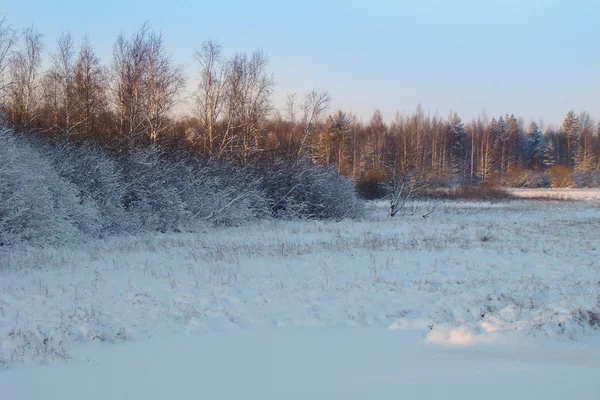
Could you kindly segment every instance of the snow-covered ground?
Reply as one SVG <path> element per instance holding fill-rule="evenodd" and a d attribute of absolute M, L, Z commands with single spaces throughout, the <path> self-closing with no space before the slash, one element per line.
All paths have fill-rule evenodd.
<path fill-rule="evenodd" d="M 517 346 L 488 346 L 473 348 L 448 349 L 423 344 L 419 333 L 390 331 L 382 328 L 347 329 L 343 328 L 262 328 L 223 332 L 213 332 L 200 336 L 179 336 L 160 338 L 108 347 L 95 346 L 78 353 L 82 361 L 49 367 L 10 370 L 0 372 L 0 392 L 2 399 L 112 400 L 217 399 L 303 400 L 310 399 L 342 399 L 346 400 L 385 399 L 469 399 L 503 400 L 514 399 L 532 400 L 597 399 L 600 391 L 598 358 L 600 354 L 596 349 L 580 344 L 547 343 L 543 340 Z"/>
<path fill-rule="evenodd" d="M 584 188 L 580 189 L 566 189 L 562 188 L 550 189 L 539 189 L 521 188 L 517 189 L 512 188 L 507 190 L 507 191 L 517 197 L 525 199 L 540 199 L 557 200 L 580 201 L 600 201 L 600 189 L 591 188 L 589 189 Z"/>
<path fill-rule="evenodd" d="M 369 215 L 361 221 L 324 222 L 314 221 L 268 221 L 250 226 L 214 228 L 198 234 L 171 234 L 116 238 L 63 248 L 0 253 L 0 364 L 0 399 L 201 398 L 429 398 L 451 393 L 459 398 L 558 398 L 570 392 L 578 398 L 598 398 L 600 367 L 600 201 L 552 202 L 513 201 L 504 203 L 444 203 L 427 220 L 418 215 L 388 218 L 384 203 L 372 203 Z"/>

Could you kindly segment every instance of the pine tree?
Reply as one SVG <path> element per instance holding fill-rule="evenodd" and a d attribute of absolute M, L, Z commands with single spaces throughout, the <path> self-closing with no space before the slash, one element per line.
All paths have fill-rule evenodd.
<path fill-rule="evenodd" d="M 515 116 L 512 114 L 506 117 L 505 137 L 506 151 L 506 165 L 507 171 L 511 168 L 517 165 L 518 161 L 518 149 L 521 145 L 522 131 L 519 122 Z"/>
<path fill-rule="evenodd" d="M 465 171 L 466 142 L 465 144 L 466 134 L 462 119 L 455 112 L 451 117 L 449 123 L 449 129 L 451 137 L 451 160 L 453 173 L 457 175 L 464 175 Z"/>
<path fill-rule="evenodd" d="M 506 143 L 508 139 L 506 132 L 506 124 L 504 119 L 501 115 L 493 127 L 494 137 L 494 147 L 498 150 L 499 154 L 497 158 L 499 162 L 499 172 L 504 172 L 506 164 Z"/>
<path fill-rule="evenodd" d="M 561 130 L 566 139 L 567 147 L 567 166 L 574 166 L 577 153 L 577 143 L 579 139 L 580 127 L 578 119 L 574 111 L 570 110 L 567 114 L 564 120 L 562 125 Z"/>
<path fill-rule="evenodd" d="M 553 167 L 556 163 L 556 159 L 554 141 L 551 135 L 546 135 L 543 139 L 544 143 L 543 144 L 543 165 L 548 168 Z"/>

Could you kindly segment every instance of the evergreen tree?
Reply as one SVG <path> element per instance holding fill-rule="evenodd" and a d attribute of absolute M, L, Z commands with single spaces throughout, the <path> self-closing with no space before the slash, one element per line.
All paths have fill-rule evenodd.
<path fill-rule="evenodd" d="M 498 150 L 499 154 L 497 158 L 499 165 L 499 172 L 503 172 L 505 170 L 506 162 L 506 143 L 508 139 L 506 132 L 506 124 L 504 119 L 501 115 L 495 125 L 494 130 L 494 147 Z"/>
<path fill-rule="evenodd" d="M 552 135 L 550 134 L 543 137 L 543 158 L 542 162 L 545 167 L 550 168 L 556 164 L 556 156 L 554 142 Z"/>
<path fill-rule="evenodd" d="M 451 117 L 448 124 L 451 137 L 451 160 L 453 173 L 457 175 L 464 175 L 466 168 L 465 162 L 466 154 L 466 134 L 463 122 L 456 112 Z"/>
<path fill-rule="evenodd" d="M 539 126 L 536 122 L 532 122 L 528 130 L 526 139 L 524 143 L 525 147 L 524 151 L 526 159 L 526 164 L 531 167 L 539 167 L 543 150 L 542 133 Z"/>
<path fill-rule="evenodd" d="M 580 129 L 579 121 L 574 111 L 570 110 L 567 114 L 564 120 L 562 125 L 561 130 L 566 139 L 567 148 L 567 152 L 566 156 L 567 166 L 574 166 L 577 153 L 577 143 L 579 139 Z"/>
<path fill-rule="evenodd" d="M 505 137 L 504 142 L 506 145 L 506 166 L 507 170 L 517 165 L 518 161 L 518 150 L 521 146 L 522 130 L 518 120 L 512 113 L 511 115 L 506 117 L 505 133 L 504 135 Z"/>

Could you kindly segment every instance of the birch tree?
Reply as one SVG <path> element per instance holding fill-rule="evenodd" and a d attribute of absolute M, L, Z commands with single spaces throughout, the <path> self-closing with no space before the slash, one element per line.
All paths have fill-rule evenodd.
<path fill-rule="evenodd" d="M 13 50 L 17 43 L 18 36 L 16 31 L 9 26 L 4 15 L 0 20 L 0 108 L 4 105 L 7 90 L 11 82 L 11 80 L 6 77 L 11 58 Z"/>
<path fill-rule="evenodd" d="M 222 47 L 216 42 L 212 40 L 206 40 L 201 45 L 200 49 L 196 51 L 195 58 L 198 63 L 200 71 L 200 82 L 196 94 L 197 113 L 207 139 L 206 149 L 211 153 L 215 150 L 217 137 L 217 124 L 226 104 L 226 89 L 228 70 L 228 63 L 222 53 Z"/>
<path fill-rule="evenodd" d="M 79 130 L 89 136 L 101 128 L 99 124 L 100 115 L 105 108 L 106 102 L 106 94 L 105 90 L 106 74 L 92 46 L 89 41 L 88 37 L 84 37 L 80 47 L 74 69 L 74 90 L 73 88 L 74 101 L 79 105 L 78 110 L 77 120 L 80 125 Z"/>
<path fill-rule="evenodd" d="M 76 117 L 79 112 L 79 108 L 81 104 L 75 101 L 74 90 L 75 53 L 72 35 L 63 33 L 58 40 L 56 51 L 51 54 L 52 65 L 43 78 L 43 95 L 47 108 L 52 116 L 52 128 L 55 132 L 69 135 L 73 134 L 81 123 Z"/>
<path fill-rule="evenodd" d="M 12 54 L 10 65 L 10 77 L 11 83 L 9 89 L 9 118 L 17 130 L 25 131 L 31 128 L 38 115 L 39 96 L 38 92 L 39 78 L 39 70 L 41 66 L 42 36 L 36 29 L 32 27 L 25 30 L 20 48 Z"/>
<path fill-rule="evenodd" d="M 142 111 L 147 128 L 146 130 L 151 142 L 156 142 L 160 135 L 164 134 L 171 127 L 169 114 L 179 101 L 179 94 L 184 87 L 186 80 L 181 66 L 174 64 L 166 52 L 161 35 L 153 32 L 148 37 L 146 43 L 143 44 L 146 48 L 147 65 L 143 79 L 143 89 L 145 96 L 146 104 Z"/>

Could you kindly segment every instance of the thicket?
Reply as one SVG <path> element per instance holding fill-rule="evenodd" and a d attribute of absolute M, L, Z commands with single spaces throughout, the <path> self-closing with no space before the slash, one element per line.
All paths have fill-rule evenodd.
<path fill-rule="evenodd" d="M 327 167 L 321 167 L 305 159 L 282 158 L 274 162 L 258 159 L 246 165 L 231 161 L 203 158 L 186 149 L 162 149 L 152 144 L 137 146 L 118 152 L 107 150 L 94 143 L 44 139 L 38 136 L 16 135 L 8 129 L 1 129 L 0 134 L 0 231 L 0 247 L 23 243 L 34 245 L 55 244 L 121 234 L 134 234 L 142 232 L 191 232 L 211 224 L 238 224 L 265 218 L 341 219 L 360 215 L 362 209 L 351 181 Z"/>

